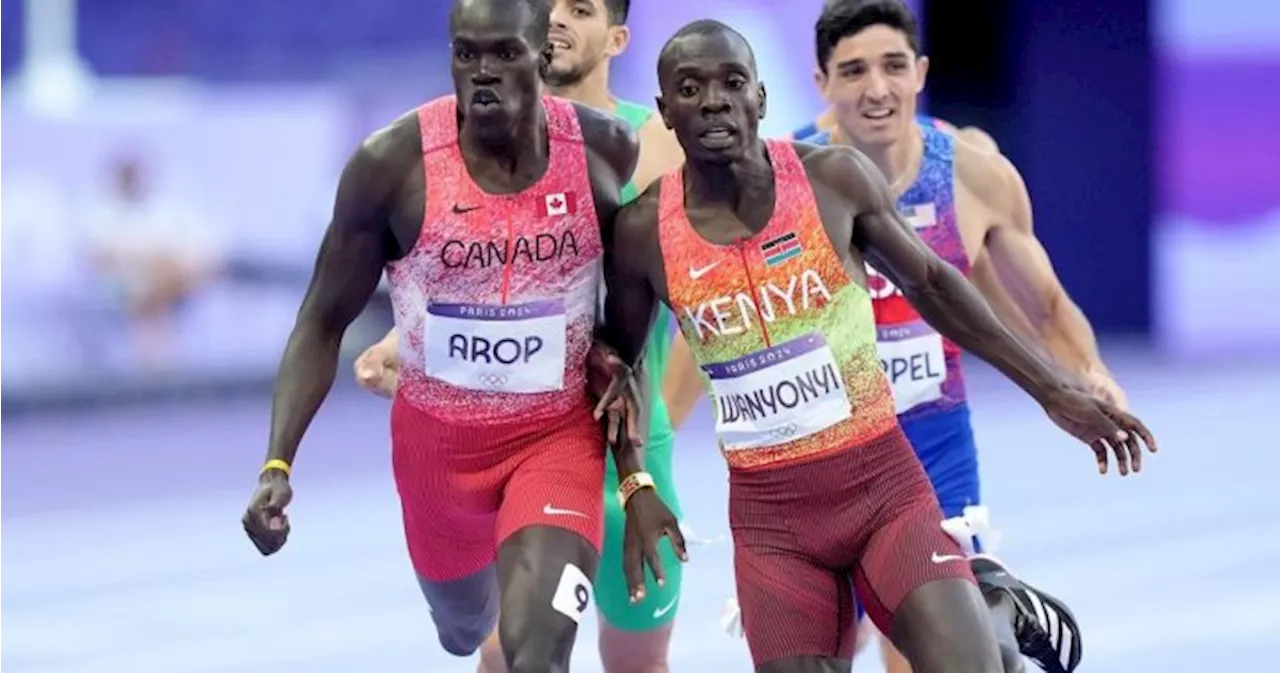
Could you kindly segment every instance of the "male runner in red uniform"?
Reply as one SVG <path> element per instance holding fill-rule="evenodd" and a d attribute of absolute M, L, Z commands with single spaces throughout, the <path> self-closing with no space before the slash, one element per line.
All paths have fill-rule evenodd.
<path fill-rule="evenodd" d="M 243 524 L 264 555 L 280 549 L 288 534 L 289 471 L 303 434 L 333 381 L 341 336 L 372 294 L 385 266 L 388 272 L 397 329 L 401 332 L 401 380 L 391 414 L 393 462 L 410 556 L 445 650 L 469 656 L 492 631 L 499 612 L 498 632 L 511 671 L 566 671 L 580 615 L 588 608 L 602 534 L 603 436 L 588 399 L 587 361 L 595 327 L 602 249 L 601 223 L 610 222 L 618 207 L 620 190 L 634 168 L 638 152 L 634 134 L 622 120 L 540 93 L 539 71 L 548 63 L 548 6 L 535 0 L 458 0 L 450 16 L 454 96 L 436 99 L 370 136 L 347 164 L 340 181 L 334 212 L 277 379 L 269 451 Z M 643 489 L 628 511 L 678 534 L 675 519 L 651 489 Z M 619 473 L 645 475 L 632 442 L 614 442 Z"/>
<path fill-rule="evenodd" d="M 750 47 L 738 33 L 716 21 L 698 21 L 684 28 L 665 46 L 659 61 L 660 110 L 687 153 L 685 169 L 669 174 L 619 213 L 606 256 L 606 323 L 624 360 L 640 354 L 643 331 L 660 299 L 672 308 L 715 397 L 717 431 L 730 469 L 730 514 L 743 625 L 758 672 L 848 671 L 853 642 L 852 593 L 920 673 L 990 673 L 1003 670 L 990 617 L 959 545 L 942 528 L 943 514 L 926 476 L 897 423 L 893 399 L 881 368 L 864 259 L 893 280 L 931 325 L 993 364 L 1040 402 L 1054 422 L 1091 446 L 1101 462 L 1109 449 L 1130 462 L 1140 458 L 1139 436 L 1154 450 L 1149 434 L 1135 417 L 1077 388 L 1008 332 L 968 281 L 928 247 L 896 212 L 893 198 L 875 166 L 854 149 L 760 140 L 756 132 L 766 104 Z M 651 555 L 650 534 L 628 528 L 626 567 L 633 587 L 642 587 L 641 547 Z"/>

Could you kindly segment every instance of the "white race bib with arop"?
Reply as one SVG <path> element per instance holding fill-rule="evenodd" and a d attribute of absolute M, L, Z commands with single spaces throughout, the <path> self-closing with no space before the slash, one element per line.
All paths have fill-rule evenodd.
<path fill-rule="evenodd" d="M 942 399 L 941 387 L 947 374 L 942 337 L 922 320 L 910 323 L 892 326 L 881 326 L 877 328 L 877 346 L 884 371 L 893 391 L 896 413 L 901 414 L 920 405 Z"/>
<path fill-rule="evenodd" d="M 840 372 L 830 349 L 820 334 L 810 334 L 728 362 L 702 365 L 709 378 L 716 405 L 716 431 L 726 451 L 763 448 L 783 444 L 817 433 L 851 417 L 852 409 Z"/>
<path fill-rule="evenodd" d="M 559 391 L 563 388 L 566 347 L 566 316 L 563 300 L 548 300 L 521 304 L 501 305 L 429 303 L 424 328 L 425 371 L 429 376 L 465 389 L 516 394 L 527 394 Z"/>

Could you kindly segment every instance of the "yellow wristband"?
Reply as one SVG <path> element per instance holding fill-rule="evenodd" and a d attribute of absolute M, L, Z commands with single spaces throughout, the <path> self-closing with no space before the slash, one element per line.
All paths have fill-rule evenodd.
<path fill-rule="evenodd" d="M 279 470 L 287 476 L 291 476 L 291 467 L 289 463 L 281 459 L 270 459 L 263 465 L 260 471 L 260 475 L 270 470 L 274 469 Z"/>
<path fill-rule="evenodd" d="M 624 510 L 631 497 L 643 488 L 656 488 L 655 480 L 649 472 L 637 472 L 629 475 L 626 478 L 622 479 L 618 488 L 617 495 L 620 505 Z"/>

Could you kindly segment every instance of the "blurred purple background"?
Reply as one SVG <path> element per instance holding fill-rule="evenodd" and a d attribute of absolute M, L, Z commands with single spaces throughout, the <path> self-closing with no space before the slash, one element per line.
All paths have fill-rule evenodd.
<path fill-rule="evenodd" d="M 266 444 L 270 385 L 326 222 L 339 169 L 360 139 L 406 109 L 448 91 L 446 0 L 315 0 L 306 3 L 186 0 L 0 0 L 1 159 L 0 297 L 3 307 L 3 560 L 4 662 L 16 673 L 471 671 L 475 664 L 442 654 L 407 565 L 389 468 L 386 402 L 352 389 L 350 359 L 386 331 L 386 297 L 378 296 L 347 334 L 339 383 L 304 443 L 295 479 L 294 538 L 283 554 L 264 562 L 244 539 L 237 522 Z M 1280 372 L 1280 130 L 1280 15 L 1272 1 L 1143 0 L 963 3 L 920 0 L 932 66 L 929 105 L 954 122 L 987 127 L 1022 171 L 1036 207 L 1036 228 L 1069 291 L 1094 322 L 1111 368 L 1163 445 L 1140 478 L 1098 478 L 1088 452 L 1056 431 L 1027 397 L 981 366 L 970 372 L 986 499 L 1005 538 L 1000 552 L 1016 569 L 1070 602 L 1085 628 L 1086 673 L 1272 672 L 1280 633 L 1280 589 L 1269 561 L 1280 552 L 1280 502 L 1272 486 L 1280 461 L 1270 424 Z M 721 17 L 751 38 L 771 97 L 765 133 L 783 134 L 813 118 L 823 107 L 812 84 L 813 28 L 820 0 L 716 0 L 695 4 L 635 1 L 632 46 L 614 65 L 616 93 L 647 104 L 655 90 L 655 55 L 675 27 L 703 16 Z M 718 613 L 732 590 L 730 547 L 715 542 L 694 547 L 671 656 L 674 671 L 748 671 L 746 647 L 719 632 Z M 678 436 L 676 476 L 689 524 L 705 539 L 725 535 L 725 474 L 704 404 Z M 575 650 L 575 671 L 600 671 L 590 615 Z M 860 673 L 881 670 L 873 653 L 854 667 Z"/>
<path fill-rule="evenodd" d="M 1280 109 L 1280 14 L 1273 3 L 1260 0 L 1233 3 L 1227 8 L 1217 3 L 1173 0 L 1157 4 L 1157 142 L 1155 164 L 1159 197 L 1158 221 L 1152 241 L 1156 274 L 1154 280 L 1158 339 L 1178 351 L 1223 353 L 1245 349 L 1273 348 L 1280 336 L 1280 265 L 1271 260 L 1280 259 L 1280 144 L 1275 110 Z"/>

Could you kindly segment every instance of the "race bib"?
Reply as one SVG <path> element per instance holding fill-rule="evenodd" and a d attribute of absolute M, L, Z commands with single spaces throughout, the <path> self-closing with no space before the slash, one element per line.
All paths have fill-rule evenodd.
<path fill-rule="evenodd" d="M 726 451 L 762 448 L 783 444 L 817 433 L 851 417 L 852 409 L 839 369 L 829 348 L 821 335 L 811 334 L 728 362 L 704 365 L 716 403 L 716 431 Z"/>
<path fill-rule="evenodd" d="M 563 389 L 566 346 L 566 315 L 562 300 L 550 300 L 523 304 L 503 305 L 459 304 L 429 304 L 424 329 L 425 372 L 432 377 L 469 390 L 522 394 L 553 392 Z"/>
<path fill-rule="evenodd" d="M 884 371 L 893 390 L 896 414 L 901 414 L 919 405 L 941 399 L 942 393 L 941 387 L 946 377 L 946 366 L 941 336 L 923 321 L 893 326 L 881 326 L 877 328 L 878 349 Z"/>

